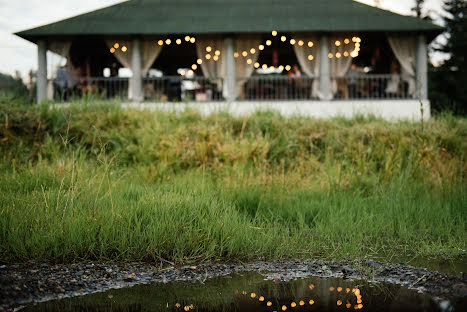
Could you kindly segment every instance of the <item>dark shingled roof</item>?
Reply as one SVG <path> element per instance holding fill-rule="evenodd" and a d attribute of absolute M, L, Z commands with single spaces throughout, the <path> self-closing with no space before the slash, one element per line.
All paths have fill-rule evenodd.
<path fill-rule="evenodd" d="M 413 17 L 404 16 L 350 0 L 131 0 L 54 23 L 17 33 L 18 36 L 34 42 L 42 37 L 88 35 L 138 35 L 227 33 L 238 33 L 269 32 L 274 29 L 283 32 L 304 32 L 308 31 L 337 32 L 356 32 L 373 31 L 396 32 L 416 31 L 428 33 L 430 40 L 444 29 L 430 22 Z"/>

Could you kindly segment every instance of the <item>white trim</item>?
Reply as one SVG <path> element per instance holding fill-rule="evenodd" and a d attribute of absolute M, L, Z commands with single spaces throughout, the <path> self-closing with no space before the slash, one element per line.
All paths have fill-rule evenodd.
<path fill-rule="evenodd" d="M 397 120 L 405 120 L 420 121 L 421 117 L 421 102 L 418 100 L 412 100 L 367 100 L 325 101 L 279 101 L 263 102 L 251 101 L 219 102 L 199 102 L 177 103 L 123 103 L 124 107 L 152 110 L 179 111 L 183 111 L 187 109 L 194 109 L 205 115 L 218 112 L 226 112 L 236 116 L 242 116 L 251 114 L 257 111 L 275 111 L 286 117 L 297 115 L 318 118 L 326 118 L 339 117 L 350 118 L 361 115 L 366 116 L 371 115 L 392 121 Z M 429 119 L 431 115 L 430 108 L 430 103 L 427 99 L 423 101 L 424 119 Z"/>

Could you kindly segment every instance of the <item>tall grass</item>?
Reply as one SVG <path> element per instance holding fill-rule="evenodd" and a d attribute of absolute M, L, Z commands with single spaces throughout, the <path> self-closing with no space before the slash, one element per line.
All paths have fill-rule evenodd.
<path fill-rule="evenodd" d="M 193 111 L 178 113 L 156 112 L 121 109 L 116 105 L 93 105 L 76 103 L 67 108 L 1 108 L 0 120 L 0 259 L 7 261 L 82 261 L 92 259 L 111 261 L 146 260 L 162 260 L 180 263 L 214 260 L 233 260 L 322 257 L 337 259 L 380 256 L 390 259 L 399 255 L 452 257 L 466 254 L 466 222 L 465 153 L 467 145 L 467 121 L 449 115 L 426 123 L 422 132 L 419 124 L 410 122 L 390 123 L 373 118 L 339 119 L 326 121 L 297 117 L 287 119 L 271 112 L 258 113 L 248 118 L 236 118 L 223 113 L 204 117 Z"/>

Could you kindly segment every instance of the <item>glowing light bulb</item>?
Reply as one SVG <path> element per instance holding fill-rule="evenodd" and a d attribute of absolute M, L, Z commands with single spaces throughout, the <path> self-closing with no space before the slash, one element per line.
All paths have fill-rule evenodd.
<path fill-rule="evenodd" d="M 264 301 L 264 297 L 262 296 L 260 296 L 259 299 L 259 301 Z"/>
<path fill-rule="evenodd" d="M 345 44 L 349 44 L 350 42 L 350 41 L 347 37 L 344 41 Z"/>
<path fill-rule="evenodd" d="M 205 58 L 208 60 L 212 59 L 211 58 L 211 55 L 210 54 L 206 54 Z"/>
<path fill-rule="evenodd" d="M 220 50 L 216 50 L 215 53 L 215 55 L 220 56 L 221 53 Z"/>
<path fill-rule="evenodd" d="M 308 55 L 308 60 L 310 61 L 314 60 L 314 56 L 312 55 Z"/>
<path fill-rule="evenodd" d="M 256 52 L 256 49 L 252 48 L 251 50 L 250 48 L 250 53 L 253 54 L 257 53 Z"/>
<path fill-rule="evenodd" d="M 214 61 L 218 61 L 219 60 L 219 56 L 218 55 L 214 55 L 213 58 Z"/>
<path fill-rule="evenodd" d="M 177 39 L 176 42 L 177 45 L 179 45 L 183 42 L 182 41 L 181 39 Z"/>
<path fill-rule="evenodd" d="M 331 53 L 329 53 L 328 56 L 328 58 L 332 59 L 333 58 L 333 54 Z"/>
<path fill-rule="evenodd" d="M 115 49 L 118 49 L 120 45 L 118 44 L 120 43 L 115 43 L 114 46 Z"/>
<path fill-rule="evenodd" d="M 298 43 L 299 46 L 303 46 L 304 44 L 305 43 L 301 40 L 299 40 Z"/>
<path fill-rule="evenodd" d="M 266 43 L 267 46 L 269 46 L 273 43 L 272 42 L 271 40 L 267 40 Z"/>
<path fill-rule="evenodd" d="M 338 39 L 336 42 L 335 40 L 335 46 L 337 46 L 337 47 L 341 45 L 341 43 Z"/>
<path fill-rule="evenodd" d="M 282 42 L 285 42 L 287 40 L 286 36 L 282 36 L 281 39 Z"/>
<path fill-rule="evenodd" d="M 263 69 L 267 69 L 268 67 L 268 65 L 267 64 L 263 64 L 262 67 Z"/>
<path fill-rule="evenodd" d="M 291 39 L 290 42 L 291 45 L 295 45 L 296 41 L 295 39 Z"/>
<path fill-rule="evenodd" d="M 266 305 L 269 307 L 272 306 L 272 302 L 268 301 Z"/>
<path fill-rule="evenodd" d="M 121 48 L 122 52 L 125 52 L 129 49 L 125 46 L 124 46 Z"/>
<path fill-rule="evenodd" d="M 198 65 L 201 65 L 203 63 L 202 59 L 198 59 L 197 62 Z"/>
<path fill-rule="evenodd" d="M 308 47 L 313 47 L 314 45 L 315 44 L 311 41 L 308 42 Z"/>
<path fill-rule="evenodd" d="M 115 51 L 115 48 L 112 47 L 110 50 L 110 53 L 113 53 L 111 54 L 115 53 L 116 49 Z"/>
<path fill-rule="evenodd" d="M 283 65 L 280 65 L 279 68 L 282 72 L 284 69 L 285 69 Z"/>
<path fill-rule="evenodd" d="M 336 54 L 336 58 L 341 58 L 342 54 L 341 56 L 341 53 L 337 52 Z"/>
<path fill-rule="evenodd" d="M 190 41 L 191 37 L 189 36 L 185 36 L 185 41 L 188 42 Z"/>
<path fill-rule="evenodd" d="M 358 52 L 354 51 L 351 53 L 351 57 L 354 58 L 355 58 L 359 55 Z"/>
<path fill-rule="evenodd" d="M 255 68 L 259 68 L 260 67 L 260 63 L 256 62 L 254 65 Z"/>
<path fill-rule="evenodd" d="M 198 66 L 195 64 L 193 64 L 192 67 L 193 70 L 197 70 Z"/>
<path fill-rule="evenodd" d="M 287 308 L 284 304 L 281 309 L 283 310 L 281 311 L 286 311 L 287 309 Z"/>
<path fill-rule="evenodd" d="M 273 32 L 272 30 L 272 36 L 277 36 L 278 32 L 274 30 Z"/>
<path fill-rule="evenodd" d="M 186 75 L 186 71 L 184 70 L 183 69 L 180 73 L 181 76 L 185 76 Z"/>
<path fill-rule="evenodd" d="M 248 65 L 251 65 L 253 63 L 252 59 L 248 59 L 247 62 Z"/>
<path fill-rule="evenodd" d="M 245 57 L 249 54 L 248 53 L 247 51 L 243 51 L 242 54 L 243 57 Z"/>
<path fill-rule="evenodd" d="M 212 47 L 208 46 L 206 48 L 206 52 L 208 52 L 208 53 L 212 51 Z"/>
<path fill-rule="evenodd" d="M 238 52 L 234 52 L 234 57 L 237 58 L 239 57 L 239 53 Z"/>
<path fill-rule="evenodd" d="M 255 293 L 251 293 L 250 297 L 253 298 L 257 297 L 256 296 L 256 294 Z"/>
<path fill-rule="evenodd" d="M 336 306 L 341 306 L 342 305 L 342 301 L 340 300 L 338 300 L 336 304 L 338 305 Z"/>
<path fill-rule="evenodd" d="M 189 69 L 191 70 L 187 70 L 189 71 L 187 72 L 190 76 L 194 74 L 193 70 Z"/>
<path fill-rule="evenodd" d="M 343 55 L 345 56 L 343 57 L 348 57 L 349 56 L 349 52 L 347 51 L 345 51 Z"/>
<path fill-rule="evenodd" d="M 302 300 L 300 300 L 299 305 L 301 306 L 305 305 L 305 302 Z"/>
<path fill-rule="evenodd" d="M 309 303 L 311 305 L 315 304 L 314 303 L 314 300 L 310 300 Z"/>
<path fill-rule="evenodd" d="M 169 39 L 168 39 L 165 41 L 167 45 L 170 45 L 171 44 L 171 40 Z"/>
<path fill-rule="evenodd" d="M 295 307 L 298 305 L 294 302 L 292 302 L 291 305 L 291 307 Z"/>
<path fill-rule="evenodd" d="M 191 43 L 195 43 L 196 41 L 196 40 L 193 36 L 190 40 Z"/>
<path fill-rule="evenodd" d="M 292 66 L 289 65 L 285 66 L 285 70 L 288 71 L 292 70 L 291 69 L 291 67 Z"/>
<path fill-rule="evenodd" d="M 264 48 L 264 45 L 260 45 L 259 48 L 259 50 L 262 50 L 260 51 L 264 50 L 265 46 Z"/>
<path fill-rule="evenodd" d="M 159 40 L 158 43 L 159 46 L 163 46 L 164 42 L 163 40 Z"/>

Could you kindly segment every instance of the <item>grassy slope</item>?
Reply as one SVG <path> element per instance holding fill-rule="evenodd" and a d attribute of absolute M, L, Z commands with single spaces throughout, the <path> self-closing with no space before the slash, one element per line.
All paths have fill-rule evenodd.
<path fill-rule="evenodd" d="M 322 257 L 337 259 L 381 255 L 388 259 L 400 254 L 449 257 L 466 254 L 466 220 L 465 155 L 467 144 L 467 120 L 447 116 L 423 125 L 405 122 L 393 124 L 374 119 L 334 120 L 328 121 L 300 118 L 285 119 L 272 113 L 259 113 L 249 118 L 235 118 L 224 114 L 202 117 L 195 112 L 175 113 L 132 111 L 106 105 L 83 106 L 78 104 L 63 110 L 0 108 L 0 259 L 8 261 L 47 260 L 51 261 L 163 259 L 178 262 L 233 259 L 242 260 L 257 258 Z"/>

